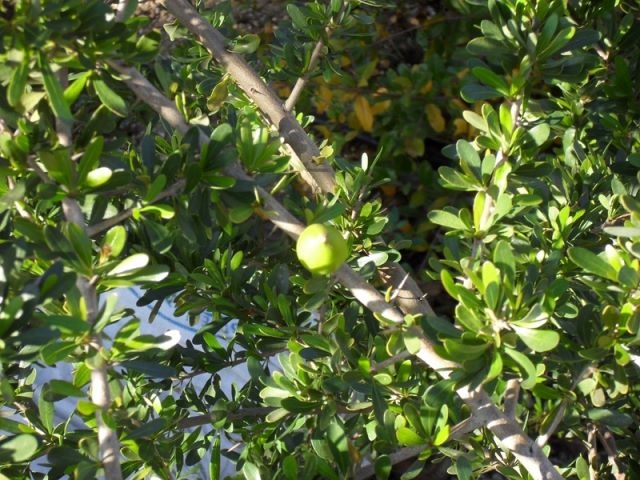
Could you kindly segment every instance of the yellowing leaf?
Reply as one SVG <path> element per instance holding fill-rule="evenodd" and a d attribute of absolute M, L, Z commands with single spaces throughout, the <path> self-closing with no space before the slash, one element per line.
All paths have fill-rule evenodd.
<path fill-rule="evenodd" d="M 328 108 L 331 104 L 331 101 L 333 97 L 333 91 L 329 87 L 323 84 L 318 88 L 318 95 L 316 101 L 316 109 L 317 113 L 322 113 L 326 112 Z"/>
<path fill-rule="evenodd" d="M 413 158 L 420 157 L 424 155 L 425 148 L 424 143 L 422 139 L 417 137 L 413 137 L 405 139 L 405 149 L 408 154 Z"/>
<path fill-rule="evenodd" d="M 467 133 L 468 131 L 468 125 L 464 119 L 460 118 L 453 119 L 454 131 L 453 133 L 454 137 L 460 137 Z"/>
<path fill-rule="evenodd" d="M 390 108 L 391 104 L 391 100 L 385 100 L 377 102 L 372 106 L 372 111 L 374 115 L 376 115 L 384 112 Z"/>
<path fill-rule="evenodd" d="M 227 79 L 225 78 L 213 88 L 213 89 L 207 100 L 207 107 L 210 113 L 214 114 L 218 112 L 227 98 L 228 96 Z"/>
<path fill-rule="evenodd" d="M 373 129 L 373 123 L 374 119 L 372 110 L 370 105 L 367 99 L 363 96 L 357 96 L 354 103 L 354 108 L 357 119 L 363 131 L 367 132 L 371 132 Z"/>
<path fill-rule="evenodd" d="M 427 104 L 425 110 L 428 122 L 433 129 L 436 133 L 440 133 L 444 131 L 446 126 L 446 123 L 440 108 L 434 104 Z"/>
<path fill-rule="evenodd" d="M 429 80 L 428 82 L 421 87 L 420 92 L 423 95 L 425 95 L 432 91 L 433 87 L 433 83 L 432 80 Z"/>

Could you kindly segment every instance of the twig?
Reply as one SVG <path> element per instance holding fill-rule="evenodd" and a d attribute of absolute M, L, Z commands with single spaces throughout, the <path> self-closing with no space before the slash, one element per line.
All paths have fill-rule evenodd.
<path fill-rule="evenodd" d="M 417 456 L 428 447 L 426 445 L 419 445 L 421 446 L 407 447 L 403 448 L 389 455 L 390 464 L 394 465 Z M 356 471 L 354 478 L 356 480 L 364 480 L 374 475 L 375 469 L 373 464 L 370 464 Z"/>
<path fill-rule="evenodd" d="M 371 373 L 375 373 L 385 369 L 386 368 L 397 363 L 412 357 L 412 356 L 409 352 L 405 350 L 389 358 L 382 361 L 373 363 L 370 368 Z"/>
<path fill-rule="evenodd" d="M 290 112 L 297 102 L 304 88 L 309 80 L 319 61 L 324 43 L 323 39 L 321 37 L 317 42 L 312 53 L 308 67 L 306 71 L 302 76 L 298 78 L 289 96 L 284 104 L 285 111 Z M 331 31 L 328 26 L 325 30 L 327 34 Z"/>
<path fill-rule="evenodd" d="M 480 422 L 476 421 L 474 417 L 470 417 L 451 427 L 450 431 L 449 440 L 457 440 L 462 437 L 482 426 Z M 417 456 L 428 447 L 427 445 L 417 446 L 403 448 L 389 455 L 390 463 L 394 465 Z M 359 480 L 364 480 L 374 475 L 375 471 L 373 463 L 359 469 L 354 475 L 354 479 Z M 424 478 L 431 478 L 429 479 L 439 478 L 435 472 L 429 472 L 429 475 L 424 475 Z"/>
<path fill-rule="evenodd" d="M 588 444 L 588 453 L 589 475 L 589 480 L 597 480 L 598 476 L 597 472 L 598 466 L 597 439 L 597 427 L 595 424 L 591 424 L 589 428 L 587 440 Z"/>
<path fill-rule="evenodd" d="M 248 407 L 228 414 L 227 418 L 232 421 L 235 421 L 251 417 L 261 417 L 265 416 L 274 410 L 274 407 Z M 216 412 L 212 412 L 212 414 L 206 414 L 188 417 L 178 422 L 175 428 L 184 429 L 192 428 L 197 426 L 211 424 L 213 421 L 213 414 Z"/>
<path fill-rule="evenodd" d="M 551 423 L 545 432 L 537 437 L 536 444 L 541 447 L 545 445 L 558 427 L 564 417 L 566 409 L 571 401 L 569 398 L 565 398 L 561 403 Z M 571 390 L 573 391 L 582 380 L 592 373 L 594 369 L 593 365 L 587 365 L 577 376 L 572 383 Z"/>
<path fill-rule="evenodd" d="M 621 470 L 617 456 L 617 449 L 615 439 L 609 430 L 603 427 L 598 433 L 598 436 L 604 449 L 607 454 L 609 463 L 611 466 L 613 476 L 615 480 L 626 480 L 627 476 Z"/>
<path fill-rule="evenodd" d="M 480 389 L 471 391 L 466 387 L 461 387 L 456 391 L 472 410 L 474 416 L 490 429 L 503 446 L 512 452 L 536 480 L 562 479 L 553 465 L 538 446 L 528 438 L 514 421 L 506 417 L 492 402 L 488 395 Z M 381 293 L 365 281 L 347 265 L 342 265 L 336 273 L 336 278 L 345 288 L 349 289 L 354 297 L 368 309 L 399 325 L 404 324 L 404 315 L 393 306 L 386 302 Z M 135 92 L 141 100 L 148 104 L 162 116 L 166 114 L 171 119 L 170 123 L 180 132 L 185 132 L 189 128 L 173 104 L 167 99 L 134 68 L 119 66 L 128 73 L 122 77 L 125 83 L 139 86 L 144 84 L 144 88 L 137 88 Z M 262 212 L 265 217 L 295 240 L 304 226 L 294 217 L 273 197 L 263 188 L 256 186 L 256 191 L 266 208 Z M 436 353 L 434 344 L 427 338 L 422 330 L 414 326 L 410 329 L 410 333 L 420 340 L 420 350 L 415 355 L 445 378 L 449 378 L 453 369 L 460 367 L 456 363 L 443 359 Z M 253 181 L 236 163 L 225 168 L 225 174 L 248 181 Z M 201 134 L 202 141 L 209 141 L 205 135 Z M 425 306 L 417 304 L 424 312 Z M 415 299 L 410 299 L 411 303 L 420 301 Z"/>
<path fill-rule="evenodd" d="M 95 363 L 91 372 L 91 400 L 97 407 L 95 414 L 96 419 L 99 451 L 106 480 L 122 480 L 122 474 L 120 464 L 120 446 L 117 432 L 105 423 L 104 417 L 111 405 L 108 376 L 108 370 L 103 355 L 103 348 L 101 339 L 99 335 L 93 334 L 90 340 L 90 345 L 97 350 L 94 356 Z M 93 325 L 97 320 L 99 311 L 97 291 L 94 284 L 86 277 L 78 276 L 76 285 L 85 303 L 88 324 Z M 84 216 L 78 203 L 75 199 L 67 197 L 62 200 L 62 207 L 64 215 L 68 222 L 74 223 L 86 231 L 86 225 Z M 56 118 L 56 131 L 60 145 L 67 148 L 72 148 L 72 132 L 70 122 Z M 60 82 L 64 87 L 68 81 L 66 71 L 62 70 L 58 74 Z M 30 164 L 41 178 L 43 173 L 34 159 Z M 47 176 L 47 182 L 52 182 Z"/>
<path fill-rule="evenodd" d="M 132 208 L 128 208 L 115 215 L 87 228 L 87 233 L 91 238 L 101 232 L 121 223 L 132 216 L 134 209 Z M 174 196 L 182 190 L 186 184 L 185 179 L 180 179 L 156 196 L 156 198 L 149 203 L 154 203 L 166 198 Z"/>
<path fill-rule="evenodd" d="M 129 0 L 119 0 L 116 5 L 115 8 L 115 15 L 114 19 L 116 22 L 120 22 L 124 21 L 124 15 L 125 17 L 128 1 Z"/>

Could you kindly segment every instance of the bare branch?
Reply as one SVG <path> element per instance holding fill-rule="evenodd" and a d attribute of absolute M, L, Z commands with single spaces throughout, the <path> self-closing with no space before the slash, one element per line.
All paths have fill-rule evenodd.
<path fill-rule="evenodd" d="M 412 357 L 412 354 L 405 350 L 389 358 L 382 361 L 373 363 L 370 369 L 372 373 L 378 372 L 394 364 L 405 360 Z"/>
<path fill-rule="evenodd" d="M 101 232 L 121 223 L 132 216 L 134 209 L 132 208 L 127 208 L 119 213 L 96 224 L 88 227 L 87 232 L 91 238 Z M 154 203 L 163 200 L 163 199 L 177 195 L 184 187 L 186 183 L 185 179 L 180 179 L 163 191 L 150 203 Z"/>
<path fill-rule="evenodd" d="M 511 379 L 507 381 L 506 389 L 504 396 L 504 402 L 503 409 L 505 414 L 508 418 L 515 419 L 516 417 L 516 408 L 518 404 L 519 393 L 520 389 L 520 382 L 516 379 Z"/>
<path fill-rule="evenodd" d="M 598 431 L 598 437 L 608 457 L 609 464 L 612 470 L 612 474 L 615 480 L 626 480 L 627 476 L 622 470 L 618 461 L 617 447 L 614 436 L 612 434 L 608 429 L 601 427 L 600 431 Z"/>
<path fill-rule="evenodd" d="M 284 104 L 285 111 L 290 112 L 297 102 L 303 90 L 310 78 L 318 63 L 323 49 L 324 43 L 321 37 L 317 42 L 312 53 L 308 67 L 306 71 L 302 76 L 298 78 L 289 96 Z M 327 26 L 326 32 L 328 35 L 331 30 Z"/>
<path fill-rule="evenodd" d="M 548 427 L 545 433 L 539 435 L 536 440 L 536 444 L 541 447 L 545 445 L 563 420 L 566 409 L 573 400 L 569 398 L 565 398 L 561 403 L 551 423 Z M 594 369 L 593 365 L 589 364 L 577 376 L 572 383 L 571 390 L 573 391 L 582 380 L 592 373 Z"/>

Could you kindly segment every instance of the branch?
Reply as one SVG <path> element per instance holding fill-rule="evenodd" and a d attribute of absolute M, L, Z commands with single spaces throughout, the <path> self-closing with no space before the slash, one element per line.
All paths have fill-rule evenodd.
<path fill-rule="evenodd" d="M 332 167 L 325 162 L 318 164 L 315 159 L 320 158 L 320 152 L 317 146 L 291 114 L 286 111 L 278 97 L 242 58 L 226 50 L 227 40 L 208 22 L 200 16 L 190 3 L 185 0 L 162 0 L 163 5 L 186 27 L 199 38 L 212 55 L 225 69 L 230 76 L 264 114 L 269 122 L 278 130 L 283 139 L 291 148 L 296 155 L 292 157 L 294 167 L 298 167 L 301 161 L 303 169 L 299 173 L 315 193 L 333 193 L 335 189 L 335 177 Z M 415 314 L 433 315 L 433 311 L 415 281 L 409 277 L 403 287 L 399 289 L 397 301 L 404 313 Z M 398 263 L 392 262 L 389 267 L 394 287 L 400 284 L 407 274 Z M 180 115 L 175 108 L 175 114 Z M 172 106 L 171 101 L 166 101 Z"/>
<path fill-rule="evenodd" d="M 115 215 L 87 228 L 87 234 L 92 237 L 103 231 L 121 223 L 132 216 L 134 209 L 132 208 L 128 208 Z M 154 203 L 166 198 L 174 196 L 180 192 L 184 187 L 186 183 L 185 179 L 180 179 L 163 191 L 152 201 L 149 203 Z"/>
<path fill-rule="evenodd" d="M 561 479 L 561 477 L 539 447 L 526 436 L 515 421 L 505 416 L 492 402 L 488 395 L 480 389 L 471 391 L 466 387 L 461 387 L 456 391 L 472 410 L 474 416 L 491 430 L 503 447 L 511 451 L 531 474 L 535 480 Z M 345 263 L 336 273 L 336 278 L 345 288 L 349 289 L 354 297 L 368 309 L 399 325 L 404 324 L 404 315 L 392 305 L 386 302 L 382 294 L 364 280 Z M 136 86 L 135 92 L 139 99 L 154 108 L 164 119 L 164 113 L 171 119 L 170 123 L 179 131 L 186 132 L 188 127 L 175 106 L 135 69 L 120 65 L 121 69 L 127 73 L 122 78 L 127 85 Z M 294 216 L 263 188 L 255 185 L 255 190 L 264 206 L 263 216 L 295 240 L 304 227 Z M 434 344 L 427 338 L 422 330 L 414 326 L 410 329 L 412 335 L 420 339 L 421 347 L 416 356 L 429 366 L 434 369 L 444 378 L 449 378 L 453 369 L 461 367 L 457 364 L 442 358 L 436 353 Z M 224 168 L 225 174 L 247 181 L 254 181 L 236 163 Z M 201 140 L 205 142 L 209 139 L 201 132 Z M 416 298 L 409 301 L 416 302 Z"/>
<path fill-rule="evenodd" d="M 508 418 L 515 419 L 516 417 L 516 409 L 518 402 L 520 386 L 520 382 L 516 379 L 511 379 L 507 381 L 504 397 L 503 411 Z"/>
<path fill-rule="evenodd" d="M 91 372 L 91 400 L 97 407 L 95 414 L 96 419 L 99 451 L 106 480 L 122 480 L 122 475 L 119 456 L 120 448 L 117 432 L 105 423 L 104 418 L 111 404 L 109 386 L 107 365 L 103 357 L 101 337 L 92 333 L 89 344 L 97 350 L 94 355 L 95 363 Z M 97 320 L 99 311 L 98 296 L 95 286 L 87 277 L 78 276 L 76 285 L 84 301 L 87 315 L 87 320 L 90 325 L 94 325 Z M 68 222 L 76 224 L 86 231 L 87 229 L 84 216 L 78 203 L 75 199 L 67 197 L 62 200 L 62 207 L 65 218 Z M 70 123 L 56 118 L 56 130 L 59 142 L 63 147 L 72 148 L 72 128 Z M 62 70 L 57 74 L 63 87 L 67 84 L 67 72 Z M 42 179 L 43 173 L 34 159 L 31 165 Z M 53 183 L 47 176 L 46 181 Z"/>
<path fill-rule="evenodd" d="M 474 417 L 470 417 L 451 427 L 450 431 L 449 440 L 457 440 L 481 426 L 481 423 L 477 421 Z M 422 444 L 421 446 L 407 447 L 401 449 L 389 455 L 390 463 L 394 465 L 417 456 L 429 446 Z M 445 470 L 449 467 L 446 462 L 431 463 L 431 469 L 428 473 L 424 471 L 421 478 L 427 478 L 431 479 L 442 478 L 449 478 Z M 364 480 L 371 477 L 375 474 L 375 468 L 372 463 L 356 471 L 354 478 L 357 480 Z M 447 465 L 443 470 L 438 468 L 437 470 L 440 474 L 436 473 L 434 466 L 440 467 L 442 465 Z"/>
<path fill-rule="evenodd" d="M 558 427 L 564 417 L 565 412 L 570 402 L 573 402 L 573 399 L 565 398 L 561 403 L 555 415 L 553 420 L 545 433 L 539 435 L 536 440 L 536 444 L 541 447 L 545 445 Z M 572 382 L 571 391 L 574 391 L 578 384 L 590 374 L 592 373 L 594 369 L 593 365 L 587 365 Z"/>
<path fill-rule="evenodd" d="M 317 163 L 317 159 L 321 158 L 320 152 L 316 144 L 311 140 L 292 114 L 284 109 L 280 100 L 272 89 L 267 85 L 261 79 L 243 58 L 227 50 L 228 40 L 208 22 L 198 14 L 192 5 L 185 0 L 161 0 L 162 4 L 185 26 L 198 37 L 212 54 L 214 59 L 220 63 L 245 93 L 256 105 L 272 125 L 276 126 L 284 141 L 290 145 L 300 158 L 308 172 L 313 172 L 313 176 L 303 173 L 306 181 L 312 185 L 313 192 L 332 191 L 336 188 L 332 168 L 325 162 Z"/>
<path fill-rule="evenodd" d="M 275 409 L 275 407 L 248 407 L 228 414 L 227 417 L 230 421 L 235 421 L 250 417 L 264 417 Z M 178 422 L 175 428 L 182 429 L 186 429 L 204 425 L 210 425 L 213 421 L 213 411 L 212 414 L 205 414 L 188 417 Z"/>
<path fill-rule="evenodd" d="M 626 480 L 627 476 L 622 470 L 618 461 L 618 457 L 616 443 L 614 437 L 608 429 L 602 427 L 598 432 L 598 437 L 608 457 L 609 464 L 612 470 L 612 474 L 615 480 Z"/>

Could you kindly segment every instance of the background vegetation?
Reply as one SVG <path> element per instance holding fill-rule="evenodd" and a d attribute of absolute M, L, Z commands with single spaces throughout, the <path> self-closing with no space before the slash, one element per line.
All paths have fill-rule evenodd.
<path fill-rule="evenodd" d="M 210 478 L 219 478 L 222 457 L 235 461 L 238 478 L 480 478 L 640 478 L 638 423 L 640 239 L 639 4 L 630 0 L 443 0 L 439 2 L 340 0 L 269 4 L 242 4 L 176 1 L 107 4 L 100 0 L 20 0 L 0 3 L 0 362 L 1 478 L 196 478 L 193 466 L 207 458 Z M 194 323 L 205 312 L 212 318 L 188 343 L 140 333 L 141 319 L 117 307 L 115 289 L 126 286 L 142 288 L 141 306 L 171 302 Z M 333 277 L 310 276 L 294 257 L 294 241 L 305 223 L 333 223 L 349 241 L 352 256 Z M 246 364 L 251 380 L 226 395 L 219 387 L 225 367 Z M 73 375 L 37 386 L 38 366 L 70 365 Z M 74 422 L 55 419 L 56 402 L 75 401 Z M 233 320 L 239 324 L 228 344 L 215 335 Z M 221 437 L 242 444 L 242 449 L 221 448 Z M 195 377 L 208 378 L 203 389 L 194 387 Z"/>

